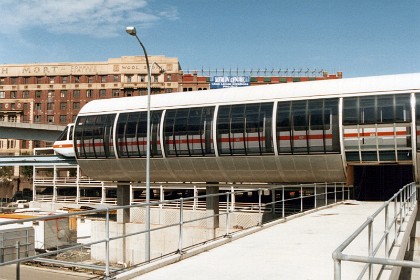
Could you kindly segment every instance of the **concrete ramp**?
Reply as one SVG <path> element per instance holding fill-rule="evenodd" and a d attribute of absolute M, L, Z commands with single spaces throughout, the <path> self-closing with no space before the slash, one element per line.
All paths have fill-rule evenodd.
<path fill-rule="evenodd" d="M 275 279 L 300 280 L 304 279 L 319 280 L 333 279 L 334 271 L 332 252 L 365 221 L 367 217 L 377 210 L 384 202 L 361 202 L 353 201 L 308 214 L 286 222 L 277 224 L 219 247 L 192 257 L 139 276 L 146 267 L 116 277 L 122 279 L 153 280 L 164 279 L 178 280 L 192 279 L 209 280 L 248 279 L 257 280 Z M 364 264 L 347 262 L 343 266 L 343 279 L 356 279 Z M 349 248 L 353 253 L 366 254 L 367 238 L 362 237 Z M 374 232 L 374 237 L 378 237 L 382 234 L 383 228 L 378 228 Z M 152 263 L 147 266 L 158 266 L 158 263 Z"/>

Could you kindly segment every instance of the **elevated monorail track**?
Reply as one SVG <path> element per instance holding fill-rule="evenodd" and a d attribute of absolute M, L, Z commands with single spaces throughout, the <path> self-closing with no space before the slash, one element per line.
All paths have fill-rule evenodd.
<path fill-rule="evenodd" d="M 47 156 L 12 156 L 0 157 L 0 166 L 54 166 L 52 165 L 60 166 L 75 165 L 77 163 L 75 158 L 65 157 L 58 155 L 51 155 Z"/>

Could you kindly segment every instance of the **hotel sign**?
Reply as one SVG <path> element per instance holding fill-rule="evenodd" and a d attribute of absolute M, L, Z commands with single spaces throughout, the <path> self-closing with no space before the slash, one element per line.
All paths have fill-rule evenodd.
<path fill-rule="evenodd" d="M 250 76 L 212 76 L 210 80 L 210 87 L 211 89 L 224 88 L 236 87 L 249 86 L 250 84 Z"/>

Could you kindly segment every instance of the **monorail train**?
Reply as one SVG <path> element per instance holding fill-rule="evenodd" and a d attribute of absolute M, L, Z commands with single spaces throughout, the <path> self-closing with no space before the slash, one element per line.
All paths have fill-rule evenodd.
<path fill-rule="evenodd" d="M 58 154 L 62 155 L 66 157 L 74 157 L 75 155 L 74 147 L 73 142 L 73 133 L 74 123 L 69 123 L 66 127 L 64 131 L 62 132 L 54 143 L 53 146 L 54 151 Z"/>
<path fill-rule="evenodd" d="M 420 148 L 420 74 L 403 74 L 397 75 L 329 80 L 223 89 L 207 91 L 183 92 L 151 96 L 151 180 L 170 182 L 302 182 L 348 181 L 353 166 L 390 164 L 408 166 L 413 169 L 413 178 L 417 179 Z M 80 167 L 88 176 L 98 180 L 125 181 L 144 181 L 146 161 L 147 96 L 90 101 L 82 108 L 75 121 L 73 134 L 71 123 L 64 137 L 53 145 L 57 152 L 67 156 L 75 155 Z"/>

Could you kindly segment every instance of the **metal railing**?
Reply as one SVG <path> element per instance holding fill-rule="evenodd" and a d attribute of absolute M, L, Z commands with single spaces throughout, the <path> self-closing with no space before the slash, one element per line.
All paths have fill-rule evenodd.
<path fill-rule="evenodd" d="M 169 209 L 175 218 L 165 224 L 154 224 L 150 231 L 154 234 L 170 234 L 171 237 L 178 236 L 178 241 L 169 238 L 170 244 L 167 248 L 160 249 L 156 243 L 157 236 L 152 235 L 152 239 L 153 260 L 161 259 L 167 256 L 184 253 L 188 248 L 192 248 L 216 239 L 224 238 L 228 239 L 236 233 L 244 229 L 259 226 L 277 219 L 284 219 L 289 216 L 309 210 L 334 204 L 350 198 L 350 187 L 345 187 L 344 183 L 334 183 L 330 184 L 313 184 L 286 186 L 276 186 L 231 192 L 223 192 L 216 194 L 189 197 L 172 200 L 158 201 L 149 204 L 158 212 L 160 204 L 171 205 L 176 205 L 178 209 Z M 115 229 L 119 226 L 126 226 L 114 222 L 116 212 L 121 211 L 142 212 L 146 206 L 145 202 L 133 205 L 121 206 L 104 205 L 106 208 L 25 219 L 0 222 L 0 229 L 6 225 L 17 224 L 39 223 L 43 221 L 66 218 L 71 219 L 87 219 L 92 216 L 100 234 L 90 234 L 88 242 L 77 243 L 77 240 L 68 244 L 64 248 L 59 246 L 53 251 L 36 254 L 26 250 L 22 253 L 19 248 L 30 245 L 23 242 L 17 243 L 10 248 L 16 248 L 16 254 L 13 259 L 0 263 L 1 266 L 30 261 L 54 263 L 59 266 L 69 266 L 102 271 L 105 278 L 110 278 L 111 274 L 115 275 L 121 269 L 116 262 L 111 260 L 116 258 L 112 254 L 118 254 L 122 252 L 120 244 L 115 242 L 134 242 L 136 251 L 131 254 L 140 254 L 144 246 L 139 246 L 140 236 L 147 232 L 141 227 L 120 231 Z M 64 252 L 81 250 L 90 247 L 91 253 L 101 251 L 103 256 L 102 264 L 83 263 L 53 259 L 52 256 L 57 256 Z M 197 230 L 197 225 L 213 218 L 220 218 L 218 232 L 211 237 L 201 237 L 187 238 L 192 233 L 187 230 Z M 209 215 L 204 211 L 193 207 L 194 201 L 201 205 L 204 200 L 218 197 L 221 206 L 216 214 Z M 246 193 L 252 193 L 258 202 L 252 203 L 245 203 L 239 207 L 233 205 L 232 200 L 238 199 Z M 246 215 L 254 218 L 253 224 L 245 227 L 238 226 L 238 215 Z M 142 256 L 135 259 L 130 266 L 150 263 Z M 200 225 L 208 231 L 205 225 Z"/>
<path fill-rule="evenodd" d="M 413 222 L 417 212 L 416 187 L 416 183 L 410 183 L 405 186 L 386 202 L 376 211 L 352 234 L 333 252 L 334 268 L 334 280 L 342 280 L 342 261 L 355 262 L 364 264 L 357 279 L 362 279 L 368 271 L 368 280 L 377 279 L 383 274 L 385 270 L 389 270 L 388 266 L 393 266 L 398 269 L 393 269 L 389 279 L 397 279 L 401 267 L 405 267 L 420 268 L 420 263 L 416 262 L 401 260 L 405 251 Z M 367 242 L 364 243 L 366 247 L 366 255 L 362 256 L 342 253 L 359 237 L 366 238 L 367 232 Z M 382 233 L 376 243 L 374 241 L 374 229 L 378 229 Z"/>

